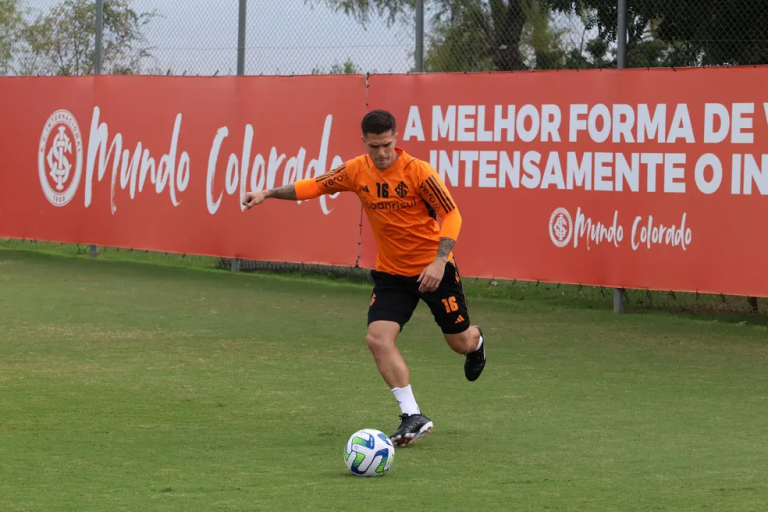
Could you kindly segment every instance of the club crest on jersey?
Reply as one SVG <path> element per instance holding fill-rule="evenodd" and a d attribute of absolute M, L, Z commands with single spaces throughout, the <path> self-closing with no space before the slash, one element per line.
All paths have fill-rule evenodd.
<path fill-rule="evenodd" d="M 396 194 L 401 198 L 403 198 L 407 195 L 409 191 L 407 186 L 402 180 L 395 189 Z"/>

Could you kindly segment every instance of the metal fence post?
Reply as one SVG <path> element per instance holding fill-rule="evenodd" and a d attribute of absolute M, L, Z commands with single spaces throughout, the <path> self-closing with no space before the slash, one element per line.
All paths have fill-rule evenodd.
<path fill-rule="evenodd" d="M 244 76 L 245 72 L 246 26 L 246 6 L 247 0 L 239 0 L 238 29 L 238 40 L 237 63 L 237 76 Z M 230 262 L 231 268 L 231 272 L 235 273 L 240 271 L 240 258 L 232 258 Z"/>
<path fill-rule="evenodd" d="M 244 75 L 245 61 L 246 31 L 246 4 L 247 0 L 240 0 L 239 3 L 238 32 L 238 43 L 237 66 L 237 75 L 241 76 Z"/>
<path fill-rule="evenodd" d="M 417 0 L 416 5 L 416 30 L 415 53 L 415 70 L 420 73 L 424 71 L 424 0 Z"/>
<path fill-rule="evenodd" d="M 618 18 L 617 51 L 617 68 L 622 69 L 626 67 L 627 37 L 627 0 L 618 0 Z M 614 288 L 614 313 L 624 313 L 624 305 L 625 293 L 623 289 L 619 288 Z"/>
<path fill-rule="evenodd" d="M 103 27 L 104 13 L 103 15 L 104 0 L 96 0 L 95 5 L 95 42 L 94 65 L 94 74 L 99 75 L 102 73 L 102 67 L 103 35 Z"/>
<path fill-rule="evenodd" d="M 102 74 L 103 46 L 103 28 L 104 15 L 103 10 L 104 4 L 104 0 L 96 0 L 95 5 L 95 40 L 94 63 L 93 69 L 94 75 L 98 75 Z M 90 257 L 96 257 L 98 253 L 98 249 L 96 245 L 90 245 Z"/>
<path fill-rule="evenodd" d="M 626 67 L 627 51 L 627 0 L 618 0 L 618 23 L 617 46 L 617 66 L 620 70 Z"/>

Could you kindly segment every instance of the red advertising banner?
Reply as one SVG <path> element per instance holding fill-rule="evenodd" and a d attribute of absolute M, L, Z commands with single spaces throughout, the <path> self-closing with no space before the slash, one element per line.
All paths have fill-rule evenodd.
<path fill-rule="evenodd" d="M 483 74 L 393 75 L 352 76 L 260 77 L 86 77 L 0 78 L 0 236 L 265 260 L 350 265 L 374 266 L 376 248 L 367 226 L 360 232 L 361 206 L 352 193 L 298 203 L 271 201 L 253 211 L 243 211 L 240 200 L 248 190 L 275 187 L 322 173 L 363 152 L 359 129 L 364 112 L 378 107 L 394 112 L 399 122 L 399 145 L 412 155 L 431 162 L 452 192 L 464 222 L 455 253 L 463 275 L 634 288 L 768 296 L 768 277 L 761 265 L 768 222 L 768 151 L 768 100 L 760 85 L 768 80 L 768 68 L 563 71 Z"/>
<path fill-rule="evenodd" d="M 768 79 L 768 68 L 733 68 L 727 69 L 573 71 L 540 73 L 371 76 L 369 88 L 369 106 L 391 110 L 399 120 L 400 144 L 413 156 L 430 161 L 450 188 L 465 221 L 455 252 L 464 275 L 647 289 L 710 292 L 756 296 L 768 296 L 768 273 L 761 262 L 768 246 L 762 234 L 768 232 L 768 155 L 763 149 L 768 141 L 768 97 L 763 86 Z M 363 236 L 363 263 L 372 261 L 368 236 Z"/>
<path fill-rule="evenodd" d="M 244 212 L 240 200 L 251 189 L 280 186 L 305 177 L 316 176 L 360 152 L 359 123 L 365 113 L 366 89 L 363 76 L 319 76 L 306 79 L 283 77 L 248 78 L 106 77 L 2 78 L 0 87 L 0 236 L 104 245 L 184 253 L 269 260 L 354 265 L 358 255 L 360 207 L 354 196 L 325 197 L 300 204 L 273 200 L 256 210 Z"/>

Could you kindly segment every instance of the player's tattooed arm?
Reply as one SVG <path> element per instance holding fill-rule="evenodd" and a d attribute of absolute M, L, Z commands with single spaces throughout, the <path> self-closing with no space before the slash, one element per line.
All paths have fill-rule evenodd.
<path fill-rule="evenodd" d="M 440 240 L 436 258 L 432 263 L 423 270 L 417 281 L 420 285 L 419 290 L 423 292 L 431 292 L 437 289 L 443 278 L 448 257 L 452 250 L 455 242 L 452 238 L 441 237 Z"/>
<path fill-rule="evenodd" d="M 447 260 L 455 244 L 455 240 L 448 238 L 440 238 L 439 247 L 438 246 L 437 257 L 438 259 Z"/>
<path fill-rule="evenodd" d="M 292 183 L 282 187 L 274 189 L 270 189 L 266 194 L 266 198 L 278 199 L 289 200 L 297 200 L 295 185 Z"/>
<path fill-rule="evenodd" d="M 271 198 L 289 200 L 297 201 L 297 192 L 294 184 L 289 184 L 279 188 L 267 190 L 259 190 L 250 192 L 246 194 L 242 202 L 242 203 L 248 210 L 262 203 L 267 199 Z"/>
<path fill-rule="evenodd" d="M 252 191 L 246 194 L 242 203 L 248 210 L 262 203 L 269 198 L 289 200 L 297 200 L 297 194 L 294 184 L 290 184 L 276 189 Z"/>

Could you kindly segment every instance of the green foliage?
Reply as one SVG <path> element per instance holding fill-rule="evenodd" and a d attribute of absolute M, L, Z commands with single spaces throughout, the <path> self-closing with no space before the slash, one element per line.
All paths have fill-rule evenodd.
<path fill-rule="evenodd" d="M 533 51 L 533 60 L 532 67 L 536 69 L 556 69 L 564 67 L 566 54 L 562 39 L 567 30 L 562 29 L 555 29 L 551 23 L 551 10 L 544 5 L 538 0 L 526 0 L 522 4 L 527 23 L 523 36 L 523 41 L 527 43 Z"/>
<path fill-rule="evenodd" d="M 18 0 L 0 0 L 0 74 L 6 74 L 9 68 L 14 48 L 18 41 L 18 37 L 19 27 L 23 24 L 23 19 Z"/>
<path fill-rule="evenodd" d="M 94 70 L 95 40 L 96 29 L 95 18 L 95 2 L 88 0 L 64 0 L 45 13 L 39 14 L 31 21 L 19 27 L 20 46 L 18 51 L 17 72 L 24 75 L 37 74 L 78 75 L 92 74 Z M 104 25 L 102 71 L 108 74 L 132 74 L 140 72 L 143 63 L 151 54 L 142 30 L 157 15 L 152 12 L 138 12 L 131 8 L 129 0 L 105 0 L 104 5 Z"/>
<path fill-rule="evenodd" d="M 483 2 L 468 1 L 444 6 L 435 17 L 425 53 L 425 70 L 432 72 L 444 72 L 483 71 L 495 68 L 490 49 L 491 45 L 488 36 L 492 30 L 488 14 Z"/>
<path fill-rule="evenodd" d="M 526 64 L 521 48 L 521 40 L 526 21 L 524 5 L 532 3 L 536 0 L 445 0 L 436 2 L 438 7 L 433 18 L 425 60 L 426 71 L 509 71 L 526 69 Z"/>
<path fill-rule="evenodd" d="M 427 4 L 433 14 L 428 24 L 425 69 L 432 72 L 483 71 L 504 71 L 524 69 L 585 68 L 615 67 L 615 45 L 617 38 L 618 0 L 431 0 Z M 736 0 L 729 2 L 718 0 L 637 0 L 628 2 L 628 34 L 627 57 L 629 67 L 767 64 L 768 60 L 768 5 L 754 0 Z M 391 23 L 403 14 L 411 21 L 415 0 L 304 0 L 308 3 L 323 3 L 366 24 L 374 14 L 385 18 Z M 564 31 L 552 23 L 552 12 L 578 16 L 585 27 L 580 41 L 575 47 L 567 45 Z M 598 37 L 585 37 L 592 29 L 596 29 Z"/>
<path fill-rule="evenodd" d="M 363 70 L 356 65 L 349 56 L 343 63 L 339 64 L 338 62 L 333 64 L 329 70 L 325 70 L 319 67 L 315 67 L 311 72 L 311 74 L 356 74 L 363 73 Z"/>
<path fill-rule="evenodd" d="M 628 2 L 628 63 L 630 67 L 641 66 L 669 66 L 732 65 L 768 64 L 768 4 L 751 0 L 735 0 L 727 2 L 720 0 L 639 0 Z M 602 40 L 616 42 L 618 16 L 616 0 L 548 0 L 551 7 L 562 12 L 591 11 L 590 19 L 591 25 L 599 29 L 599 36 Z"/>
<path fill-rule="evenodd" d="M 330 74 L 356 74 L 362 72 L 354 63 L 350 58 L 347 58 L 343 64 L 335 64 L 331 67 Z"/>
<path fill-rule="evenodd" d="M 567 49 L 564 39 L 567 31 L 552 24 L 552 9 L 548 0 L 431 0 L 428 4 L 431 14 L 427 29 L 427 48 L 425 54 L 425 69 L 429 72 L 511 71 L 529 69 L 553 69 L 567 67 L 602 67 L 606 65 L 607 43 L 603 46 L 606 50 L 590 59 L 583 57 L 582 49 Z M 305 0 L 310 3 L 322 1 L 333 9 L 347 14 L 365 23 L 374 15 L 384 16 L 391 22 L 401 15 L 406 15 L 412 20 L 414 0 Z"/>
<path fill-rule="evenodd" d="M 318 4 L 324 4 L 335 11 L 344 13 L 355 18 L 364 25 L 369 21 L 372 14 L 387 19 L 390 24 L 397 20 L 398 16 L 412 11 L 415 6 L 415 0 L 304 0 L 306 4 L 312 7 Z"/>

